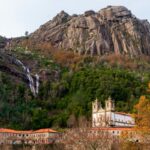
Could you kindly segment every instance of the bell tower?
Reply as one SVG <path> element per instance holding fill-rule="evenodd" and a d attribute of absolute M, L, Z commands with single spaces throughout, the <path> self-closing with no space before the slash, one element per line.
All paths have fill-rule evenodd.
<path fill-rule="evenodd" d="M 109 97 L 108 100 L 105 101 L 105 110 L 108 111 L 115 111 L 115 105 L 114 100 L 111 99 L 111 97 Z"/>
<path fill-rule="evenodd" d="M 103 108 L 101 107 L 101 103 L 99 102 L 97 98 L 96 99 L 93 103 L 92 101 L 92 112 L 94 113 L 99 111 L 99 109 Z"/>

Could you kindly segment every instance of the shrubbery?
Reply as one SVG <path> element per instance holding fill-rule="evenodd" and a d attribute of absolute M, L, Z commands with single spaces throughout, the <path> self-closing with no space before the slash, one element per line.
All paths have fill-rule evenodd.
<path fill-rule="evenodd" d="M 33 97 L 28 86 L 23 83 L 18 84 L 12 81 L 12 79 L 7 75 L 1 72 L 0 81 L 0 103 L 1 101 L 0 122 L 1 126 L 6 127 L 10 127 L 20 129 L 34 129 L 54 126 L 55 127 L 66 127 L 68 120 L 70 116 L 74 115 L 78 127 L 80 118 L 84 116 L 89 120 L 91 116 L 91 103 L 97 96 L 102 102 L 104 105 L 104 100 L 111 96 L 115 100 L 116 106 L 116 110 L 128 112 L 132 112 L 133 106 L 137 101 L 136 101 L 141 95 L 145 93 L 147 85 L 148 79 L 143 77 L 136 73 L 120 69 L 110 69 L 103 67 L 85 67 L 75 72 L 71 72 L 66 70 L 62 74 L 61 78 L 56 82 L 49 80 L 45 81 L 40 85 L 40 89 L 39 96 L 36 98 Z"/>

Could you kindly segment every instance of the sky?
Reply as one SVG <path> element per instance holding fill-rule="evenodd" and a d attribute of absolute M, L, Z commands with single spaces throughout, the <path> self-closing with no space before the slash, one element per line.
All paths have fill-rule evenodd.
<path fill-rule="evenodd" d="M 24 35 L 26 30 L 30 33 L 35 31 L 35 30 L 39 28 L 39 26 L 50 20 L 58 13 L 62 10 L 63 10 L 70 14 L 81 14 L 86 11 L 89 10 L 93 10 L 97 11 L 109 5 L 121 5 L 125 6 L 130 10 L 131 10 L 134 15 L 141 19 L 148 19 L 150 22 L 150 0 L 0 0 L 0 35 L 7 37 L 16 37 Z"/>

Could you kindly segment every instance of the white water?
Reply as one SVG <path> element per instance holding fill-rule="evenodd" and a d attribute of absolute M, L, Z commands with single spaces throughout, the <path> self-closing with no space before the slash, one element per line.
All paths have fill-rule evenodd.
<path fill-rule="evenodd" d="M 29 68 L 24 65 L 20 60 L 16 59 L 17 66 L 18 65 L 20 65 L 23 69 L 29 81 L 29 85 L 30 89 L 34 96 L 36 96 L 38 94 L 39 90 L 39 76 L 37 73 L 35 76 L 35 82 L 30 72 Z"/>
<path fill-rule="evenodd" d="M 38 94 L 39 90 L 39 75 L 37 74 L 35 75 L 36 79 L 36 84 L 35 87 L 36 85 L 35 93 Z"/>
<path fill-rule="evenodd" d="M 3 53 L 1 55 L 1 51 L 0 50 L 0 55 L 2 58 L 3 60 L 3 56 L 5 58 L 6 56 L 6 60 L 11 61 L 9 62 L 16 64 L 14 65 L 21 66 L 23 70 L 23 71 L 25 74 L 29 82 L 29 85 L 30 89 L 34 96 L 37 96 L 39 92 L 39 76 L 40 75 L 36 74 L 35 75 L 33 78 L 30 71 L 28 67 L 27 67 L 19 60 L 15 57 L 11 55 L 7 55 Z"/>

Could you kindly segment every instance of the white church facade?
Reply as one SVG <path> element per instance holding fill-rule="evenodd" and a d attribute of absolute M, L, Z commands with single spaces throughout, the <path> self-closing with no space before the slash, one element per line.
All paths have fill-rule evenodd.
<path fill-rule="evenodd" d="M 135 121 L 133 117 L 129 114 L 119 112 L 115 112 L 115 103 L 109 96 L 108 100 L 105 101 L 105 108 L 103 109 L 101 104 L 98 100 L 97 98 L 92 104 L 92 127 L 126 127 L 124 128 L 134 127 L 135 125 Z"/>

